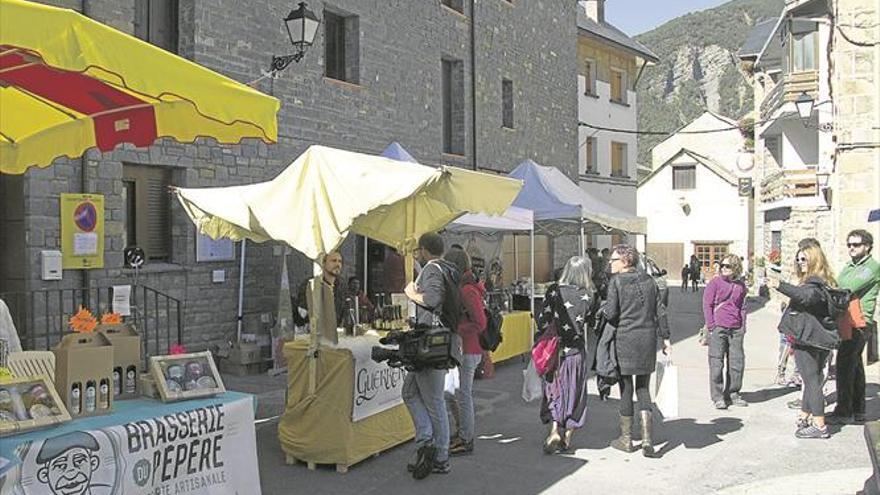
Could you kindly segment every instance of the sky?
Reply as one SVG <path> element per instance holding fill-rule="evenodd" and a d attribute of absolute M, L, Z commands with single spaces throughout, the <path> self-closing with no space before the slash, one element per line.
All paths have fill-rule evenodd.
<path fill-rule="evenodd" d="M 606 0 L 606 20 L 629 35 L 633 36 L 650 30 L 670 20 L 690 12 L 702 10 L 723 4 L 730 0 Z"/>

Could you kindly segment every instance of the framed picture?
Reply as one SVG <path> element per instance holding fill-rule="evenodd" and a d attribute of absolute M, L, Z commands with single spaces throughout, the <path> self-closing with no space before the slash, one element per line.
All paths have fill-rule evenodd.
<path fill-rule="evenodd" d="M 19 433 L 30 430 L 54 425 L 69 421 L 71 417 L 54 387 L 45 376 L 34 376 L 13 379 L 0 383 L 0 437 Z"/>
<path fill-rule="evenodd" d="M 160 397 L 163 402 L 169 402 L 217 395 L 225 392 L 225 388 L 210 351 L 202 352 L 151 357 L 150 370 Z"/>
<path fill-rule="evenodd" d="M 233 241 L 229 239 L 223 238 L 215 240 L 208 236 L 201 233 L 196 228 L 196 262 L 204 262 L 231 261 L 235 260 L 234 245 Z"/>

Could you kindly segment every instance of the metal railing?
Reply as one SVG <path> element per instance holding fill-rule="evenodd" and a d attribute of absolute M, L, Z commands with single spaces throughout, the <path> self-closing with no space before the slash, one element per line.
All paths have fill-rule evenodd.
<path fill-rule="evenodd" d="M 0 293 L 0 297 L 8 306 L 23 348 L 27 350 L 48 350 L 55 346 L 65 334 L 70 333 L 68 319 L 78 311 L 80 306 L 87 308 L 99 319 L 101 315 L 112 311 L 113 287 L 97 288 L 49 289 Z M 132 286 L 130 295 L 131 315 L 124 319 L 134 323 L 142 339 L 142 346 L 145 364 L 149 356 L 167 354 L 171 345 L 181 342 L 184 317 L 184 306 L 181 301 L 159 291 L 142 285 Z"/>

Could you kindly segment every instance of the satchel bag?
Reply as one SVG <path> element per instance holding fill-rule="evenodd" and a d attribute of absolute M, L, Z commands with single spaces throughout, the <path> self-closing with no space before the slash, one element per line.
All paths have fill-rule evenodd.
<path fill-rule="evenodd" d="M 794 310 L 789 306 L 784 313 L 779 324 L 778 330 L 785 335 L 791 337 L 796 344 L 812 347 L 825 350 L 833 350 L 840 346 L 840 336 L 837 330 L 830 330 L 823 325 L 816 316 L 810 313 Z"/>
<path fill-rule="evenodd" d="M 538 374 L 543 376 L 555 370 L 558 360 L 558 353 L 559 337 L 555 328 L 555 324 L 551 324 L 540 338 L 535 344 L 531 351 L 533 363 Z"/>

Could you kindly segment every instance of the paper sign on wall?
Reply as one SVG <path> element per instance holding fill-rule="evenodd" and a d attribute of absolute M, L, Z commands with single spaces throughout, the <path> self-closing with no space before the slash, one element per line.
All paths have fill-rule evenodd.
<path fill-rule="evenodd" d="M 88 269 L 103 268 L 104 240 L 104 195 L 92 194 L 60 194 L 62 269 Z"/>

